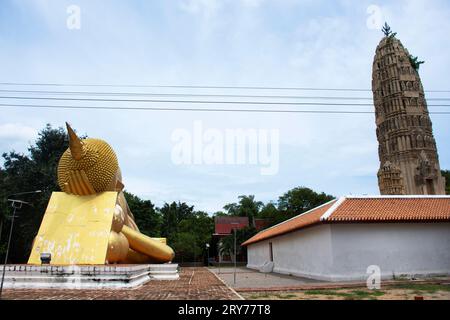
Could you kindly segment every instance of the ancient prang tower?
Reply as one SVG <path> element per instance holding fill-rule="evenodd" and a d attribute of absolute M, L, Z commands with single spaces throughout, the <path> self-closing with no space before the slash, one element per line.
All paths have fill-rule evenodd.
<path fill-rule="evenodd" d="M 422 84 L 417 70 L 421 62 L 411 56 L 401 43 L 390 30 L 389 26 L 386 24 L 383 30 L 385 36 L 377 47 L 373 65 L 372 84 L 379 148 L 380 168 L 378 172 L 378 182 L 381 195 L 434 195 L 445 194 L 445 181 L 441 174 L 436 145 L 432 130 L 432 125 L 429 115 Z"/>

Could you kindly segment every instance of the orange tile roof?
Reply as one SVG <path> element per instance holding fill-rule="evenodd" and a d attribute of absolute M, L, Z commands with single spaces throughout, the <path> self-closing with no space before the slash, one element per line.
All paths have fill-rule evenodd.
<path fill-rule="evenodd" d="M 320 218 L 337 200 L 333 200 L 323 205 L 306 212 L 272 227 L 261 231 L 254 236 L 243 243 L 244 246 L 253 243 L 277 236 L 287 233 L 309 226 L 320 223 Z"/>
<path fill-rule="evenodd" d="M 450 221 L 450 197 L 422 198 L 409 198 L 348 198 L 336 208 L 325 221 L 336 222 L 342 221 L 349 222 L 357 222 L 361 221 L 366 222 L 374 221 L 378 222 L 401 221 Z"/>
<path fill-rule="evenodd" d="M 450 222 L 450 196 L 364 196 L 360 197 L 350 196 L 335 200 L 290 219 L 270 228 L 263 230 L 243 243 L 244 246 L 304 228 L 312 225 L 330 223 L 338 223 L 343 222 L 347 223 L 366 222 L 419 222 L 423 221 L 434 222 Z"/>

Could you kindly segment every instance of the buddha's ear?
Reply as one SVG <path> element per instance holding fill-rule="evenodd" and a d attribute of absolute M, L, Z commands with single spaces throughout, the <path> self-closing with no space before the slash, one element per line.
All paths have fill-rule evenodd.
<path fill-rule="evenodd" d="M 123 190 L 124 189 L 124 185 L 119 179 L 118 181 L 117 179 L 115 188 L 117 192 L 119 192 Z"/>

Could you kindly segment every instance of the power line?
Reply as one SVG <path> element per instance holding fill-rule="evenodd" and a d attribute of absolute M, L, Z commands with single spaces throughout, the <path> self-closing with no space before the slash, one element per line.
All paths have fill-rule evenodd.
<path fill-rule="evenodd" d="M 374 112 L 368 111 L 331 110 L 288 110 L 254 109 L 230 109 L 208 108 L 169 108 L 147 107 L 120 107 L 98 106 L 80 106 L 58 105 L 41 105 L 19 104 L 0 104 L 0 107 L 36 108 L 66 109 L 75 109 L 98 110 L 120 110 L 143 111 L 183 111 L 206 112 L 242 112 L 265 113 L 306 113 L 329 114 L 374 114 Z M 433 114 L 450 115 L 450 112 L 429 112 L 429 114 Z"/>
<path fill-rule="evenodd" d="M 152 88 L 173 88 L 196 89 L 233 89 L 256 90 L 287 90 L 310 91 L 343 91 L 366 92 L 371 92 L 371 89 L 353 88 L 325 88 L 303 87 L 276 87 L 254 86 L 222 86 L 200 85 L 153 85 L 123 84 L 80 84 L 58 83 L 28 83 L 6 82 L 0 82 L 0 85 L 9 86 L 47 86 L 70 87 L 115 87 Z M 427 90 L 426 92 L 442 92 L 450 93 L 450 90 Z"/>
<path fill-rule="evenodd" d="M 356 97 L 334 96 L 309 96 L 287 95 L 253 95 L 231 94 L 202 94 L 180 93 L 157 93 L 135 92 L 104 92 L 82 91 L 52 91 L 30 90 L 8 90 L 0 89 L 0 92 L 7 93 L 21 93 L 45 95 L 49 94 L 56 95 L 65 95 L 110 96 L 143 96 L 166 97 L 202 97 L 233 98 L 245 98 L 284 99 L 301 99 L 324 100 L 368 100 L 373 101 L 373 98 L 369 97 Z M 428 101 L 450 101 L 450 98 L 427 98 Z"/>
<path fill-rule="evenodd" d="M 28 97 L 6 96 L 0 96 L 0 99 L 34 100 L 46 100 L 69 101 L 113 102 L 127 102 L 150 103 L 178 103 L 201 104 L 226 104 L 269 105 L 303 105 L 338 106 L 374 106 L 371 104 L 357 104 L 335 103 L 312 103 L 290 102 L 269 102 L 247 101 L 221 101 L 199 100 L 171 100 L 149 99 L 115 99 L 93 98 L 69 98 L 47 97 Z"/>
<path fill-rule="evenodd" d="M 324 88 L 317 88 L 295 87 L 273 87 L 251 86 L 222 86 L 200 85 L 148 85 L 126 84 L 79 84 L 57 83 L 26 83 L 4 82 L 0 82 L 0 85 L 15 86 L 48 86 L 71 87 L 123 87 L 146 88 L 174 88 L 197 89 L 237 89 L 260 90 L 301 90 L 324 91 L 372 91 L 367 89 L 332 88 L 328 89 Z"/>
<path fill-rule="evenodd" d="M 372 107 L 374 104 L 362 103 L 336 103 L 314 102 L 278 102 L 256 101 L 227 101 L 195 100 L 172 100 L 150 99 L 116 99 L 94 98 L 71 98 L 49 97 L 29 97 L 7 96 L 0 96 L 0 99 L 30 100 L 70 101 L 80 101 L 103 102 L 126 102 L 149 103 L 177 103 L 200 104 L 230 104 L 253 105 L 279 105 L 302 106 L 354 106 L 363 107 L 368 106 Z M 450 107 L 450 105 L 427 105 L 431 107 Z"/>
<path fill-rule="evenodd" d="M 217 97 L 224 98 L 228 97 L 245 98 L 270 98 L 293 99 L 326 99 L 349 100 L 374 100 L 369 97 L 353 97 L 331 96 L 309 96 L 287 95 L 252 95 L 230 94 L 202 94 L 180 93 L 156 93 L 134 92 L 104 92 L 82 91 L 55 91 L 21 90 L 4 90 L 0 89 L 0 92 L 7 93 L 49 94 L 74 95 L 83 95 L 106 96 L 110 95 L 121 96 L 158 96 L 181 97 Z"/>

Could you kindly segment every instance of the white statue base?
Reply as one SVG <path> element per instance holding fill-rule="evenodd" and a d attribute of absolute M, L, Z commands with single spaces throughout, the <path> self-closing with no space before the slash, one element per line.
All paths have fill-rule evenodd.
<path fill-rule="evenodd" d="M 46 265 L 6 265 L 6 270 L 4 282 L 4 288 L 54 289 L 58 288 L 65 289 L 82 289 L 135 288 L 151 280 L 175 280 L 179 279 L 178 268 L 178 264 L 171 264 L 151 264 L 129 265 L 113 264 L 115 265 L 74 265 L 68 266 Z M 0 277 L 4 267 L 0 266 Z"/>

